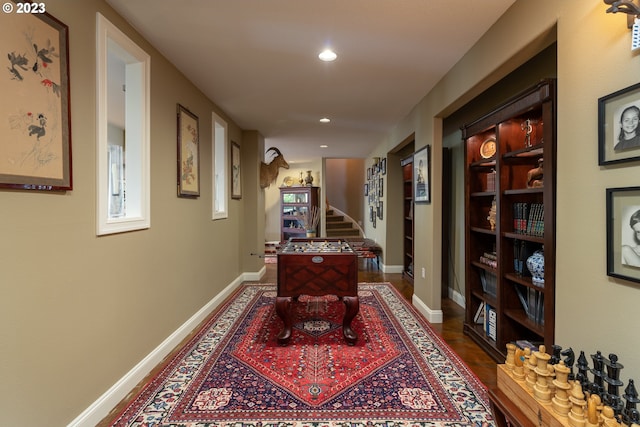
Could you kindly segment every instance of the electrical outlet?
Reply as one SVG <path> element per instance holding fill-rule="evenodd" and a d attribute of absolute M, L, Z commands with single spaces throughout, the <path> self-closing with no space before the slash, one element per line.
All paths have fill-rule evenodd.
<path fill-rule="evenodd" d="M 424 267 L 422 268 L 421 269 L 421 277 L 424 279 L 426 276 L 426 272 Z"/>

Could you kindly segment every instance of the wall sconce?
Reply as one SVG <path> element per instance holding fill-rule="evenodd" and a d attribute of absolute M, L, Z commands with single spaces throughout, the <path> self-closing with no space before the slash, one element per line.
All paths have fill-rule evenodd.
<path fill-rule="evenodd" d="M 638 0 L 603 0 L 605 4 L 610 5 L 610 7 L 605 11 L 608 13 L 617 13 L 619 12 L 627 14 L 627 25 L 630 30 L 635 23 L 635 19 L 639 18 L 640 14 L 640 5 L 638 4 Z"/>

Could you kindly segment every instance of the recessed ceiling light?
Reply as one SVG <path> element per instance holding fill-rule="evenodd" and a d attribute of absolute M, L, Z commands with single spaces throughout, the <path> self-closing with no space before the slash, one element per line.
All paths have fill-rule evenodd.
<path fill-rule="evenodd" d="M 320 145 L 320 148 L 328 148 L 328 145 L 324 144 Z"/>
<path fill-rule="evenodd" d="M 324 117 L 319 120 L 322 123 L 328 123 L 332 120 L 328 119 L 330 118 Z"/>
<path fill-rule="evenodd" d="M 321 52 L 318 56 L 322 61 L 328 62 L 333 61 L 337 58 L 337 54 L 330 49 L 325 49 L 325 50 Z"/>

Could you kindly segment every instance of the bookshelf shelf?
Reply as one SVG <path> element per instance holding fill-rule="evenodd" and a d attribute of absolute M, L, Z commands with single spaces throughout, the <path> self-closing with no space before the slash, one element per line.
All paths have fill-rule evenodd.
<path fill-rule="evenodd" d="M 465 156 L 465 298 L 466 302 L 464 332 L 499 362 L 506 357 L 506 344 L 518 340 L 528 340 L 551 347 L 554 342 L 555 284 L 555 166 L 556 162 L 555 119 L 555 80 L 545 80 L 462 128 Z M 544 287 L 538 286 L 532 281 L 526 266 L 527 259 L 536 251 L 544 251 Z M 486 325 L 478 325 L 475 318 L 480 308 L 488 306 L 495 311 L 495 340 L 489 336 Z M 480 145 L 489 138 L 495 138 L 497 149 L 495 156 L 489 159 L 480 158 Z M 495 288 L 487 292 L 488 273 L 495 275 Z M 490 209 L 495 211 L 495 230 L 491 229 L 488 219 Z M 533 172 L 542 166 L 543 173 L 535 183 L 532 179 Z M 494 266 L 488 265 L 484 256 L 489 253 L 496 261 Z"/>

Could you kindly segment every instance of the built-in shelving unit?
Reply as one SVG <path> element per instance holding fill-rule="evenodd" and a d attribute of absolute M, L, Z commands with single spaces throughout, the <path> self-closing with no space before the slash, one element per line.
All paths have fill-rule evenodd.
<path fill-rule="evenodd" d="M 403 183 L 403 275 L 413 281 L 414 269 L 414 215 L 413 178 L 413 156 L 401 160 Z"/>
<path fill-rule="evenodd" d="M 555 80 L 544 80 L 478 120 L 462 128 L 465 150 L 465 243 L 466 247 L 465 312 L 464 332 L 498 361 L 505 361 L 506 343 L 522 340 L 545 344 L 549 349 L 554 342 L 555 286 L 555 177 L 556 173 Z M 543 282 L 533 280 L 525 262 L 538 250 L 544 253 L 544 271 Z"/>

